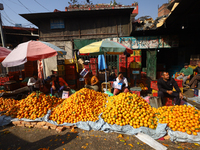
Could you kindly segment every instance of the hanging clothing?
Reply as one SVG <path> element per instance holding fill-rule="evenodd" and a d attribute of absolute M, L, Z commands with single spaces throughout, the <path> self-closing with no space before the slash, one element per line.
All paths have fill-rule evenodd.
<path fill-rule="evenodd" d="M 99 70 L 103 70 L 106 69 L 107 67 L 105 60 L 105 59 L 104 55 L 99 55 L 98 58 L 98 68 Z M 105 67 L 106 65 L 106 68 Z"/>

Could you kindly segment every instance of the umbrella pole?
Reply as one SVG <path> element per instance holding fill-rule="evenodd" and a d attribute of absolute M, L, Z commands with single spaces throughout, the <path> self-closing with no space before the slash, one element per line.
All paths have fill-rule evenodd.
<path fill-rule="evenodd" d="M 45 66 L 44 59 L 42 59 L 43 67 L 43 78 L 46 79 L 46 77 Z"/>
<path fill-rule="evenodd" d="M 105 67 L 104 65 L 105 69 L 105 76 L 106 88 L 106 92 L 107 90 L 107 78 L 106 65 L 106 52 L 104 52 L 105 64 L 104 62 Z"/>

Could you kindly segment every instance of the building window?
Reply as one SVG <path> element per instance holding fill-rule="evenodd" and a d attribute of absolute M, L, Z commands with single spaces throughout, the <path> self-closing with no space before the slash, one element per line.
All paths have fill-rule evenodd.
<path fill-rule="evenodd" d="M 50 24 L 50 28 L 53 29 L 61 29 L 65 28 L 64 21 L 63 19 L 51 19 Z"/>

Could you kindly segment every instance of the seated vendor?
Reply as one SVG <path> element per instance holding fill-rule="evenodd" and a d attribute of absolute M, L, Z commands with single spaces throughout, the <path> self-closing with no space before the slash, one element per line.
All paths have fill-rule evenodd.
<path fill-rule="evenodd" d="M 39 76 L 35 73 L 34 72 L 33 77 L 29 78 L 27 85 L 30 89 L 31 94 L 33 91 L 39 91 L 41 86 L 42 87 L 43 87 L 42 82 L 40 78 L 37 77 Z"/>
<path fill-rule="evenodd" d="M 164 101 L 164 97 L 171 97 L 176 98 L 176 102 L 175 105 L 180 105 L 181 101 L 181 100 L 183 97 L 183 96 L 175 80 L 174 79 L 169 77 L 169 73 L 167 72 L 162 72 L 160 80 L 159 78 L 157 83 L 158 87 L 158 97 L 160 97 L 163 105 L 165 105 Z M 174 87 L 176 91 L 173 91 L 173 87 Z"/>
<path fill-rule="evenodd" d="M 190 64 L 186 63 L 184 64 L 184 68 L 182 68 L 180 72 L 180 76 L 177 77 L 177 79 L 181 80 L 182 79 L 183 80 L 183 84 L 185 84 L 186 80 L 189 79 L 190 79 L 190 78 L 193 73 L 193 69 L 189 67 L 189 65 Z"/>
<path fill-rule="evenodd" d="M 96 91 L 100 90 L 99 89 L 98 85 L 99 81 L 97 77 L 91 74 L 93 73 L 89 72 L 84 78 L 85 82 L 85 88 L 92 89 Z"/>
<path fill-rule="evenodd" d="M 58 91 L 59 95 L 61 91 L 62 92 L 65 88 L 65 85 L 69 90 L 70 88 L 63 78 L 59 77 L 55 75 L 51 75 L 52 85 L 50 92 L 51 90 L 51 95 L 54 95 L 54 92 L 57 91 Z"/>
<path fill-rule="evenodd" d="M 197 75 L 192 78 L 188 85 L 189 85 L 189 88 L 195 88 L 198 82 L 199 80 L 200 82 L 200 62 L 198 62 L 198 66 L 192 71 L 197 72 Z"/>
<path fill-rule="evenodd" d="M 119 71 L 118 76 L 116 79 L 117 84 L 118 83 L 122 83 L 122 89 L 121 90 L 116 88 L 114 88 L 113 96 L 114 95 L 116 95 L 120 92 L 124 92 L 125 93 L 129 92 L 128 86 L 128 82 L 126 78 L 123 76 L 122 72 L 120 72 Z"/>

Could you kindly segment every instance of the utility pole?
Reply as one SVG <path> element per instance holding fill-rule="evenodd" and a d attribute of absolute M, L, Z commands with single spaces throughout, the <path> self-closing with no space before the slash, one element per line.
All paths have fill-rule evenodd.
<path fill-rule="evenodd" d="M 0 31 L 2 44 L 2 47 L 5 47 L 5 42 L 4 37 L 2 24 L 1 13 L 0 14 Z M 0 5 L 0 10 L 4 10 L 3 4 L 1 2 Z M 6 72 L 8 75 L 8 67 L 6 67 Z"/>
<path fill-rule="evenodd" d="M 5 43 L 3 31 L 2 25 L 1 12 L 0 15 L 0 30 L 1 36 L 2 46 L 5 47 Z M 3 10 L 4 9 L 3 4 L 0 3 L 0 10 Z"/>

